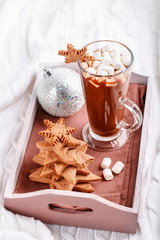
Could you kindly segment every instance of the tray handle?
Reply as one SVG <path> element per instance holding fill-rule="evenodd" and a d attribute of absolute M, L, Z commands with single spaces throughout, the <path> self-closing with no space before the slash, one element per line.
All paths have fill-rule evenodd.
<path fill-rule="evenodd" d="M 87 207 L 73 206 L 64 205 L 60 204 L 50 203 L 49 205 L 48 203 L 49 209 L 54 210 L 65 213 L 69 213 L 67 212 L 74 213 L 89 212 L 93 212 L 93 209 Z"/>

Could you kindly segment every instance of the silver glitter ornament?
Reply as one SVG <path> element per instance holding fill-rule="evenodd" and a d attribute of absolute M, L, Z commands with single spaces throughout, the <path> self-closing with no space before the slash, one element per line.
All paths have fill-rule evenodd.
<path fill-rule="evenodd" d="M 52 70 L 46 67 L 42 70 L 44 70 L 44 75 L 40 80 L 38 84 L 37 91 L 37 95 L 39 102 L 44 110 L 50 114 L 54 116 L 60 117 L 64 117 L 69 116 L 77 112 L 81 108 L 84 103 L 84 99 L 83 92 L 81 84 L 80 75 L 75 71 L 71 69 L 67 68 L 56 68 L 52 69 Z"/>

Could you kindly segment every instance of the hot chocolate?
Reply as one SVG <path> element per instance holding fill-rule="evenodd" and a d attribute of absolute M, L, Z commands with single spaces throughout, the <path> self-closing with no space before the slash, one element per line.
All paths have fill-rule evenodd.
<path fill-rule="evenodd" d="M 83 74 L 83 84 L 85 96 L 86 104 L 88 115 L 90 126 L 94 133 L 95 133 L 101 136 L 106 136 L 106 137 L 114 135 L 120 130 L 120 127 L 123 119 L 124 107 L 123 103 L 124 103 L 127 94 L 128 86 L 128 81 L 123 81 L 119 78 L 120 79 L 115 79 L 111 82 L 107 84 L 107 82 L 105 78 L 101 78 L 100 81 L 94 80 L 90 78 L 85 78 Z"/>
<path fill-rule="evenodd" d="M 85 46 L 88 56 L 91 57 L 88 61 L 77 60 L 81 77 L 83 89 L 89 122 L 84 127 L 82 131 L 83 140 L 87 142 L 90 147 L 97 150 L 104 151 L 119 148 L 125 144 L 131 131 L 134 131 L 140 127 L 142 120 L 141 112 L 137 105 L 127 99 L 127 95 L 130 77 L 132 69 L 133 59 L 133 55 L 130 49 L 123 44 L 115 41 L 104 40 L 93 42 Z M 134 123 L 130 124 L 123 122 L 124 108 L 126 108 L 133 114 Z"/>

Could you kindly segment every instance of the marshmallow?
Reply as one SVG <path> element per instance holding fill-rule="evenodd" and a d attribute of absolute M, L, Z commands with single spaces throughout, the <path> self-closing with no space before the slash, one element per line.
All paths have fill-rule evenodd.
<path fill-rule="evenodd" d="M 87 55 L 92 56 L 93 56 L 93 52 L 88 50 L 86 53 Z"/>
<path fill-rule="evenodd" d="M 100 75 L 106 76 L 107 75 L 108 77 L 108 72 L 103 70 L 103 71 L 98 72 L 97 74 Z"/>
<path fill-rule="evenodd" d="M 131 59 L 129 55 L 123 55 L 122 58 L 122 64 L 126 65 L 124 66 L 129 66 L 131 62 Z"/>
<path fill-rule="evenodd" d="M 106 66 L 110 65 L 112 62 L 112 60 L 110 56 L 109 55 L 107 56 L 108 55 L 104 56 L 102 60 L 102 64 Z"/>
<path fill-rule="evenodd" d="M 110 55 L 111 57 L 118 56 L 120 57 L 120 54 L 118 50 L 113 50 Z"/>
<path fill-rule="evenodd" d="M 105 69 L 108 73 L 108 75 L 114 75 L 114 68 L 111 66 L 106 66 Z"/>
<path fill-rule="evenodd" d="M 109 167 L 111 163 L 111 158 L 107 158 L 107 157 L 103 159 L 101 163 L 101 167 L 102 169 L 109 168 Z"/>
<path fill-rule="evenodd" d="M 92 66 L 93 68 L 97 68 L 100 64 L 102 62 L 98 61 L 94 61 Z"/>
<path fill-rule="evenodd" d="M 124 165 L 121 161 L 117 161 L 112 168 L 112 171 L 116 174 L 118 174 L 123 170 L 124 166 Z"/>
<path fill-rule="evenodd" d="M 121 68 L 115 71 L 115 73 L 118 73 L 124 70 L 125 69 L 127 68 L 122 64 L 121 63 Z"/>
<path fill-rule="evenodd" d="M 96 60 L 102 60 L 102 56 L 100 52 L 94 52 L 94 54 L 93 55 Z"/>
<path fill-rule="evenodd" d="M 116 69 L 120 69 L 121 67 L 121 61 L 120 57 L 116 56 L 115 55 L 112 59 L 112 63 L 114 68 Z"/>
<path fill-rule="evenodd" d="M 88 64 L 86 62 L 82 62 L 81 65 L 83 69 L 84 69 L 88 68 Z"/>
<path fill-rule="evenodd" d="M 101 48 L 102 52 L 106 51 L 106 50 L 110 52 L 111 50 L 112 52 L 112 48 L 110 44 L 106 44 L 105 46 Z"/>
<path fill-rule="evenodd" d="M 111 169 L 107 168 L 103 170 L 103 175 L 106 181 L 107 180 L 108 181 L 113 179 L 113 175 Z"/>
<path fill-rule="evenodd" d="M 85 70 L 92 74 L 96 74 L 96 72 L 95 68 L 91 67 L 90 67 Z"/>
<path fill-rule="evenodd" d="M 107 51 L 105 51 L 102 53 L 103 57 L 107 55 L 108 56 L 109 56 L 109 52 Z"/>
<path fill-rule="evenodd" d="M 97 72 L 102 72 L 100 71 L 105 70 L 105 66 L 102 64 L 100 64 L 97 68 Z"/>
<path fill-rule="evenodd" d="M 129 65 L 131 61 L 131 57 L 129 54 L 121 53 L 121 51 L 116 49 L 112 49 L 112 47 L 109 43 L 100 49 L 98 48 L 94 51 L 88 51 L 87 54 L 90 55 L 94 56 L 95 60 L 96 61 L 90 61 L 81 63 L 81 66 L 86 70 L 92 74 L 105 75 L 113 75 L 122 71 Z M 88 63 L 88 68 L 87 66 Z"/>

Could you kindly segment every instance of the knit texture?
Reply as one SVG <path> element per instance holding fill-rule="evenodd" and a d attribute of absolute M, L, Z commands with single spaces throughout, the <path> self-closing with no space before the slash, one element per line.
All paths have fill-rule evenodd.
<path fill-rule="evenodd" d="M 160 73 L 159 69 L 160 65 L 159 57 L 160 51 L 160 41 L 159 37 L 160 29 L 159 24 L 160 0 L 107 0 L 67 0 L 56 0 L 52 1 L 48 0 L 13 0 L 6 0 L 0 2 L 0 117 L 0 151 L 1 155 L 0 168 L 0 193 L 1 197 L 0 206 L 0 239 L 20 239 L 31 240 L 35 239 L 74 240 L 118 240 L 127 239 L 138 240 L 142 239 L 147 240 L 156 240 L 160 239 L 160 230 L 159 226 L 160 212 L 160 206 L 159 202 L 160 196 L 160 131 L 159 127 L 160 119 Z M 14 158 L 12 162 L 7 162 L 7 154 L 14 157 L 17 154 L 16 145 L 16 136 L 13 142 L 12 138 L 15 133 L 17 137 L 23 125 L 23 119 L 25 114 L 22 110 L 27 96 L 34 84 L 39 68 L 40 63 L 62 61 L 62 57 L 58 55 L 58 49 L 66 49 L 66 44 L 71 43 L 78 49 L 82 48 L 85 44 L 100 39 L 112 39 L 122 42 L 132 49 L 135 57 L 133 71 L 143 75 L 152 76 L 153 86 L 152 92 L 150 96 L 150 104 L 146 143 L 146 148 L 143 165 L 139 167 L 140 174 L 142 174 L 142 185 L 140 199 L 140 206 L 138 218 L 138 226 L 136 235 L 79 228 L 54 225 L 46 225 L 31 218 L 14 214 L 3 208 L 3 196 L 5 189 L 7 179 L 6 174 L 10 172 L 11 165 L 14 164 Z"/>

